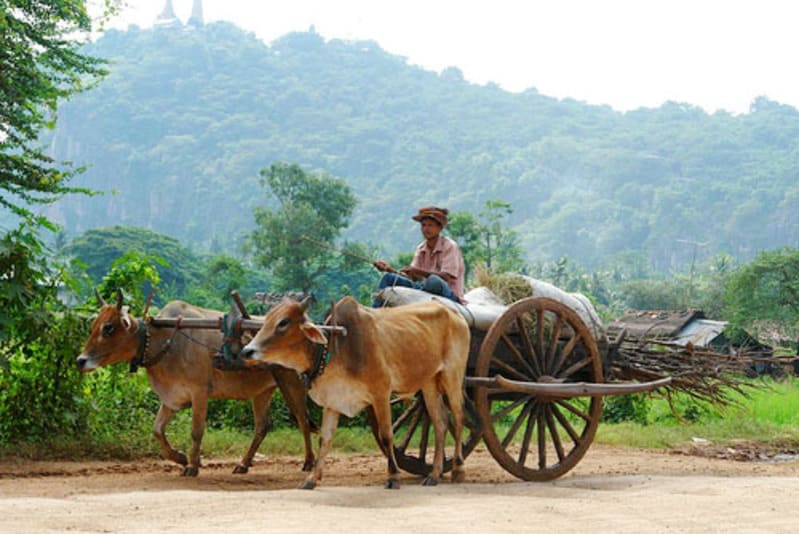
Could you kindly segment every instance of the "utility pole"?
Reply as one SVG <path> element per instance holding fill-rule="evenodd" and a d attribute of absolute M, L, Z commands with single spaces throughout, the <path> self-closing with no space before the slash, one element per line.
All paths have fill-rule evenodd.
<path fill-rule="evenodd" d="M 686 239 L 676 239 L 676 241 L 680 243 L 692 245 L 693 249 L 689 278 L 688 299 L 689 303 L 693 297 L 693 284 L 695 268 L 695 264 L 699 247 L 705 247 L 709 242 L 699 242 L 694 240 Z"/>

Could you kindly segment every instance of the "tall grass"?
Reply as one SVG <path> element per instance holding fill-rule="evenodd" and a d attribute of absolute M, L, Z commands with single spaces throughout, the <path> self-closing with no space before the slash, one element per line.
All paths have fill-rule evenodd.
<path fill-rule="evenodd" d="M 690 442 L 696 437 L 720 444 L 729 444 L 741 440 L 765 442 L 799 443 L 799 378 L 789 377 L 779 382 L 768 380 L 752 383 L 761 387 L 749 389 L 746 396 L 737 394 L 731 395 L 735 403 L 724 407 L 716 407 L 689 403 L 682 399 L 684 406 L 693 406 L 691 417 L 687 418 L 678 405 L 676 417 L 666 399 L 652 399 L 645 422 L 601 423 L 595 442 L 615 445 L 648 448 L 665 448 L 676 447 Z"/>

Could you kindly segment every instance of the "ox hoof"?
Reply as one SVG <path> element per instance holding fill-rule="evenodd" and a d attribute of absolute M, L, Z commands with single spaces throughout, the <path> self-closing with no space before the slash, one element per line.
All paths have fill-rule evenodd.
<path fill-rule="evenodd" d="M 461 483 L 465 481 L 465 471 L 461 470 L 456 470 L 458 471 L 453 471 L 451 476 L 452 478 L 452 482 L 455 483 Z"/>
<path fill-rule="evenodd" d="M 400 482 L 398 479 L 390 478 L 388 478 L 384 486 L 385 489 L 400 489 Z"/>
<path fill-rule="evenodd" d="M 302 467 L 302 471 L 304 472 L 308 472 L 312 471 L 315 465 L 315 461 L 312 459 L 306 459 Z"/>
<path fill-rule="evenodd" d="M 316 487 L 316 483 L 312 480 L 305 480 L 299 485 L 298 489 L 311 490 L 312 490 Z"/>
<path fill-rule="evenodd" d="M 197 476 L 199 472 L 199 468 L 196 466 L 186 466 L 182 472 L 182 476 L 189 477 L 195 477 Z"/>
<path fill-rule="evenodd" d="M 233 474 L 244 474 L 248 473 L 248 466 L 241 464 L 237 464 L 239 465 L 236 465 L 233 471 Z"/>
<path fill-rule="evenodd" d="M 428 476 L 423 479 L 422 484 L 424 486 L 437 486 L 438 484 L 438 479 L 434 477 Z"/>

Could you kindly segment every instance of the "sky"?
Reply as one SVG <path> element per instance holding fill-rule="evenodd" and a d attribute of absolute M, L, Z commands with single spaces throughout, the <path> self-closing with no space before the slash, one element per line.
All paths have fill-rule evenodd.
<path fill-rule="evenodd" d="M 206 23 L 224 19 L 256 34 L 268 44 L 291 31 L 307 31 L 311 26 L 326 39 L 374 40 L 387 52 L 407 58 L 408 63 L 435 71 L 457 66 L 466 80 L 479 84 L 494 83 L 507 90 L 517 92 L 532 88 L 544 95 L 609 106 L 619 111 L 659 106 L 668 100 L 698 106 L 710 113 L 720 110 L 745 114 L 756 97 L 761 96 L 799 108 L 799 74 L 795 54 L 799 49 L 799 2 L 788 0 L 402 0 L 203 0 Z M 127 0 L 128 7 L 110 26 L 124 28 L 130 23 L 149 28 L 162 10 L 166 0 Z M 177 17 L 185 22 L 191 11 L 192 0 L 172 0 Z"/>

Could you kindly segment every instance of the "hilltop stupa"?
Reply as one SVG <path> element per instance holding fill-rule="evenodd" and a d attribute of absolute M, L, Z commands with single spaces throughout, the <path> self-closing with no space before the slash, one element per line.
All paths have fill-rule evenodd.
<path fill-rule="evenodd" d="M 176 16 L 173 7 L 172 0 L 166 0 L 163 10 L 154 23 L 156 27 L 173 27 L 182 25 L 180 21 Z"/>
<path fill-rule="evenodd" d="M 192 12 L 187 22 L 187 26 L 199 27 L 204 25 L 203 9 L 202 4 L 202 0 L 193 0 Z"/>

